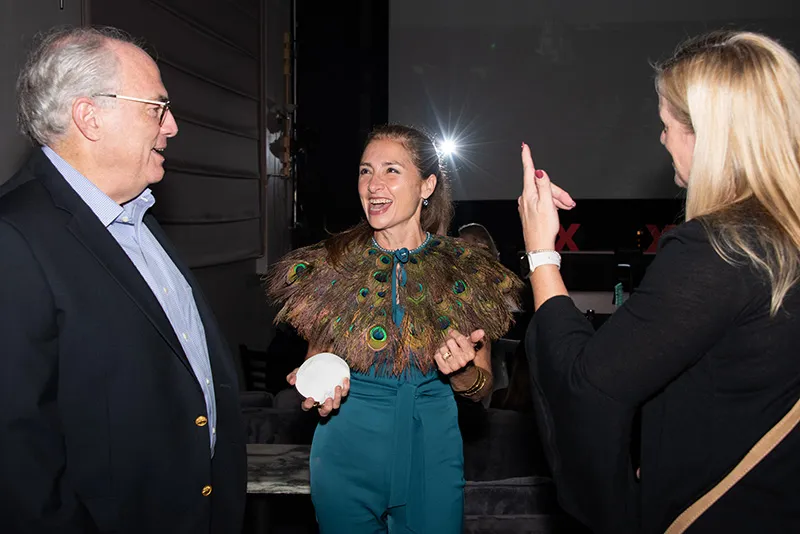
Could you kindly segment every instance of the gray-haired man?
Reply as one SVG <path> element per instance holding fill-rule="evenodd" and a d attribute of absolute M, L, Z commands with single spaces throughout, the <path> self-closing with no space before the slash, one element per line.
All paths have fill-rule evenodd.
<path fill-rule="evenodd" d="M 236 376 L 222 336 L 196 282 L 148 211 L 155 201 L 148 187 L 163 178 L 163 149 L 178 130 L 156 63 L 127 37 L 117 30 L 71 29 L 48 34 L 34 50 L 18 81 L 20 122 L 24 131 L 41 146 L 6 186 L 0 202 L 0 496 L 0 532 L 65 533 L 107 532 L 132 533 L 237 533 L 241 529 L 246 483 L 244 439 L 239 413 Z"/>

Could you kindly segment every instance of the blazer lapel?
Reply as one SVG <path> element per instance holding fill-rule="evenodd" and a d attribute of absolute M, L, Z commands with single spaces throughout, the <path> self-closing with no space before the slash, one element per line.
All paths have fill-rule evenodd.
<path fill-rule="evenodd" d="M 114 238 L 80 197 L 69 185 L 52 165 L 45 155 L 40 152 L 40 157 L 34 154 L 34 173 L 49 191 L 57 207 L 70 213 L 72 217 L 66 227 L 89 251 L 148 319 L 190 372 L 193 372 L 169 320 L 155 296 L 128 256 Z"/>

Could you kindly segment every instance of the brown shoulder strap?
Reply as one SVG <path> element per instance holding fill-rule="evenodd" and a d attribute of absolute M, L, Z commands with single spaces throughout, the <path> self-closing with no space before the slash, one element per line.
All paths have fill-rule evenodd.
<path fill-rule="evenodd" d="M 720 482 L 677 517 L 667 529 L 664 534 L 681 534 L 711 506 L 754 467 L 787 436 L 800 421 L 800 398 L 787 414 L 759 440 L 729 474 L 723 478 Z"/>

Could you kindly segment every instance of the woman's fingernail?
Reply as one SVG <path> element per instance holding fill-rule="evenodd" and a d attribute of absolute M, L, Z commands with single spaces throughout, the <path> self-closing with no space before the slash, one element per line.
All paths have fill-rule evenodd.
<path fill-rule="evenodd" d="M 536 170 L 535 173 L 536 178 L 542 178 L 544 175 L 543 171 L 541 170 Z"/>
<path fill-rule="evenodd" d="M 521 148 L 525 149 L 523 148 L 526 146 L 525 142 L 522 142 L 521 144 Z"/>

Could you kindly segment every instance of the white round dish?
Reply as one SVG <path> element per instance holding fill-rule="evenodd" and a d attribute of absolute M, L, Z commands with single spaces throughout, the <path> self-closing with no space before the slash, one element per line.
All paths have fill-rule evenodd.
<path fill-rule="evenodd" d="M 342 386 L 345 378 L 350 378 L 350 370 L 348 364 L 340 357 L 332 353 L 324 352 L 315 355 L 305 361 L 297 371 L 295 386 L 298 392 L 304 397 L 312 397 L 316 402 L 323 403 L 326 399 L 334 397 L 336 386 Z"/>

